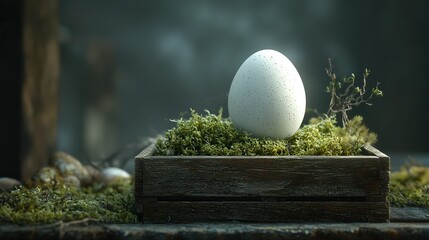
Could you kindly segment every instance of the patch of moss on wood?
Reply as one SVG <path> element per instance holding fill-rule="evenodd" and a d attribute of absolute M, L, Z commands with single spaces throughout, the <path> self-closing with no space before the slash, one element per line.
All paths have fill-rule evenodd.
<path fill-rule="evenodd" d="M 133 185 L 129 183 L 106 187 L 98 187 L 96 186 L 79 189 L 61 184 L 53 186 L 45 185 L 31 188 L 21 187 L 11 192 L 0 192 L 0 223 L 6 223 L 28 224 L 43 223 L 51 223 L 59 221 L 72 221 L 88 219 L 95 221 L 110 223 L 132 223 L 137 222 L 137 218 L 135 214 Z"/>
<path fill-rule="evenodd" d="M 286 155 L 324 155 L 328 156 L 339 155 L 355 155 L 360 154 L 361 148 L 366 144 L 373 144 L 376 140 L 376 135 L 368 130 L 363 123 L 362 117 L 357 116 L 350 120 L 345 127 L 337 127 L 335 117 L 327 117 L 313 118 L 310 123 L 302 127 L 291 137 L 287 139 L 257 138 L 252 137 L 251 134 L 237 130 L 229 119 L 223 119 L 221 111 L 217 116 L 207 111 L 205 115 L 200 115 L 191 109 L 191 116 L 187 119 L 175 120 L 177 126 L 167 131 L 164 137 L 158 140 L 155 148 L 154 155 L 163 155 L 167 156 L 180 155 L 189 155 L 212 156 L 216 155 L 231 156 L 246 156 L 265 155 L 269 156 Z"/>
<path fill-rule="evenodd" d="M 391 173 L 390 182 L 390 191 L 388 199 L 393 206 L 397 206 L 401 207 L 408 206 L 412 206 L 429 207 L 429 167 L 419 166 L 413 165 L 411 166 L 406 166 L 402 167 L 400 171 L 394 172 Z"/>

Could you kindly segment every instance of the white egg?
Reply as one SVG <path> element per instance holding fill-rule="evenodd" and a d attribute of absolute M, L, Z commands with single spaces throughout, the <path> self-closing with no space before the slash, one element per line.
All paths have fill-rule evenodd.
<path fill-rule="evenodd" d="M 299 74 L 295 67 L 289 59 L 278 51 L 266 49 L 257 52 L 250 56 L 241 66 L 238 70 L 234 78 L 230 88 L 228 100 L 228 108 L 231 119 L 235 127 L 248 132 L 257 137 L 286 138 L 291 136 L 299 129 L 304 117 L 306 105 L 306 97 L 303 83 Z"/>

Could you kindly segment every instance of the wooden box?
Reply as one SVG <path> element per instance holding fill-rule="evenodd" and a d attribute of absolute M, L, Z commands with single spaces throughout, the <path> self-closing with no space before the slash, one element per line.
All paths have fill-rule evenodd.
<path fill-rule="evenodd" d="M 389 157 L 369 145 L 363 149 L 363 156 L 265 156 L 243 157 L 233 156 L 150 156 L 151 150 L 147 149 L 137 156 L 135 162 L 135 200 L 138 217 L 144 223 L 160 223 L 219 222 L 232 221 L 255 222 L 389 222 L 389 205 L 387 201 L 390 161 Z"/>

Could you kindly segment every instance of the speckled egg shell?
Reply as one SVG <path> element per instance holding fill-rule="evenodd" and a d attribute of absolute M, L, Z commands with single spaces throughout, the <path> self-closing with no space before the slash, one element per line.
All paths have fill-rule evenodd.
<path fill-rule="evenodd" d="M 234 78 L 230 88 L 228 100 L 228 108 L 230 116 L 235 127 L 248 132 L 257 137 L 286 138 L 294 134 L 299 128 L 304 117 L 306 105 L 306 98 L 303 83 L 299 74 L 292 62 L 285 56 L 279 52 L 267 49 L 259 51 L 250 56 L 241 66 L 238 70 Z"/>

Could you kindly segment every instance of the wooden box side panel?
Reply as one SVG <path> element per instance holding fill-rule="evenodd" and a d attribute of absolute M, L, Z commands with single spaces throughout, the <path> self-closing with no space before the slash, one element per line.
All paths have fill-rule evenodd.
<path fill-rule="evenodd" d="M 326 196 L 333 197 L 365 197 L 371 195 L 380 195 L 382 187 L 380 181 L 380 162 L 376 156 L 358 156 L 357 157 L 309 158 L 256 157 L 251 159 L 239 157 L 202 157 L 198 158 L 180 157 L 147 157 L 136 160 L 136 166 L 141 166 L 138 171 L 142 171 L 141 179 L 135 179 L 143 183 L 142 195 L 148 197 L 173 196 L 222 196 L 229 197 L 254 196 L 277 197 L 281 196 L 320 197 Z"/>
<path fill-rule="evenodd" d="M 329 222 L 335 221 L 342 222 L 388 222 L 389 218 L 389 206 L 382 202 L 169 202 L 151 201 L 144 201 L 142 221 L 146 223 L 169 223 L 206 222 L 237 221 L 248 222 Z"/>
<path fill-rule="evenodd" d="M 390 162 L 388 157 L 374 148 L 364 148 L 365 156 L 339 157 L 251 157 L 150 157 L 150 150 L 146 150 L 136 157 L 136 208 L 140 220 L 146 223 L 167 223 L 236 221 L 255 222 L 306 222 L 310 221 L 329 222 L 335 221 L 346 222 L 389 222 L 389 204 L 386 200 L 388 189 Z M 327 197 L 333 200 L 323 199 L 319 200 L 310 197 Z"/>

